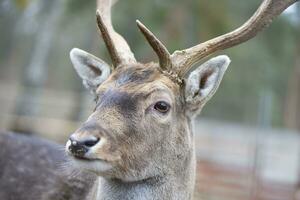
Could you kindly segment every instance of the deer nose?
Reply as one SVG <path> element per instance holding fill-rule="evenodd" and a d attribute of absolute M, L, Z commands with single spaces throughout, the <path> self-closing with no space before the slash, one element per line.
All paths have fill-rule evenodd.
<path fill-rule="evenodd" d="M 70 144 L 68 148 L 68 149 L 74 156 L 79 157 L 84 157 L 84 155 L 88 152 L 89 148 L 93 147 L 94 146 L 98 143 L 100 139 L 98 138 L 88 138 L 79 140 L 72 137 L 72 136 L 69 138 Z"/>

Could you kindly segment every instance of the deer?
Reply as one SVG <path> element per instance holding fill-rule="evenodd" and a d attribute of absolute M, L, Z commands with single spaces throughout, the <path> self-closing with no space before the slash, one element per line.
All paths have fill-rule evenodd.
<path fill-rule="evenodd" d="M 227 49 L 242 43 L 254 37 L 267 26 L 288 7 L 299 0 L 264 0 L 254 14 L 240 27 L 230 32 L 186 49 L 178 50 L 171 54 L 162 42 L 143 24 L 137 20 L 137 26 L 158 57 L 158 62 L 143 63 L 136 61 L 135 57 L 125 39 L 113 29 L 111 18 L 111 11 L 114 1 L 110 0 L 98 0 L 96 17 L 99 30 L 110 55 L 112 65 L 89 53 L 77 48 L 71 49 L 70 58 L 74 68 L 86 88 L 94 95 L 96 103 L 94 110 L 88 118 L 75 132 L 71 134 L 64 148 L 66 155 L 57 150 L 57 145 L 34 139 L 16 139 L 20 136 L 0 135 L 0 142 L 5 150 L 1 157 L 18 152 L 12 144 L 17 140 L 21 149 L 28 145 L 28 151 L 38 155 L 38 159 L 28 158 L 35 166 L 44 169 L 37 171 L 45 176 L 53 176 L 52 184 L 46 184 L 37 178 L 36 183 L 43 187 L 40 191 L 43 195 L 35 199 L 74 199 L 99 200 L 193 200 L 196 170 L 196 158 L 193 127 L 194 119 L 201 111 L 204 106 L 216 92 L 231 61 L 228 56 L 222 55 L 211 58 L 204 62 L 203 60 L 217 51 Z M 52 173 L 60 168 L 50 164 L 54 162 L 67 162 L 68 170 L 78 171 L 77 178 L 69 179 L 66 174 Z M 0 191 L 0 196 L 4 199 L 20 199 L 17 197 L 5 196 L 5 191 Z M 12 171 L 17 166 L 23 166 L 22 155 L 19 163 L 10 166 Z M 74 191 L 75 196 L 66 195 L 65 191 Z M 27 198 L 23 195 L 21 199 L 32 199 L 32 195 Z M 44 154 L 40 153 L 41 146 L 44 148 Z M 44 172 L 47 165 L 50 172 Z M 44 156 L 50 151 L 52 156 Z M 42 161 L 47 158 L 47 162 Z"/>

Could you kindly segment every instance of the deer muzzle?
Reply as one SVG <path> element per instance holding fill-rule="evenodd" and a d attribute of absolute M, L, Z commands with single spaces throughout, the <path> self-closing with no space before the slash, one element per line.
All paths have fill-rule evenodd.
<path fill-rule="evenodd" d="M 90 149 L 91 148 L 97 144 L 100 140 L 101 139 L 93 137 L 85 138 L 75 139 L 74 135 L 73 137 L 71 136 L 67 145 L 67 149 L 69 153 L 73 156 L 77 158 L 85 158 L 85 155 Z"/>

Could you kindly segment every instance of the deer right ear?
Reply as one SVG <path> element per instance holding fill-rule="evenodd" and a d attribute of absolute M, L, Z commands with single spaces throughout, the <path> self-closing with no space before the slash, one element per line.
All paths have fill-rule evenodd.
<path fill-rule="evenodd" d="M 229 57 L 222 55 L 223 56 L 218 56 L 211 59 L 201 65 L 193 71 L 191 73 L 188 77 L 186 83 L 185 93 L 186 103 L 187 109 L 192 116 L 198 114 L 201 109 L 204 105 L 214 94 L 218 88 L 219 85 L 227 68 L 230 63 Z"/>
<path fill-rule="evenodd" d="M 110 66 L 106 63 L 93 55 L 86 52 L 77 48 L 75 48 L 70 51 L 70 58 L 73 65 L 77 73 L 83 81 L 84 86 L 88 89 L 94 94 L 96 90 L 99 85 L 107 79 L 110 74 Z"/>

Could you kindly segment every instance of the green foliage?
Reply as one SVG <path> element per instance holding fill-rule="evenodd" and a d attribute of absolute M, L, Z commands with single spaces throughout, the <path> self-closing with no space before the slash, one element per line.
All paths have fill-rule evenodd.
<path fill-rule="evenodd" d="M 30 1 L 31 0 L 14 0 L 15 5 L 19 8 L 23 10 L 24 9 L 29 5 Z"/>
<path fill-rule="evenodd" d="M 71 16 L 69 17 L 76 17 L 80 16 L 81 13 L 88 10 L 91 10 L 96 4 L 94 0 L 66 0 L 67 7 L 66 14 L 69 15 Z"/>

